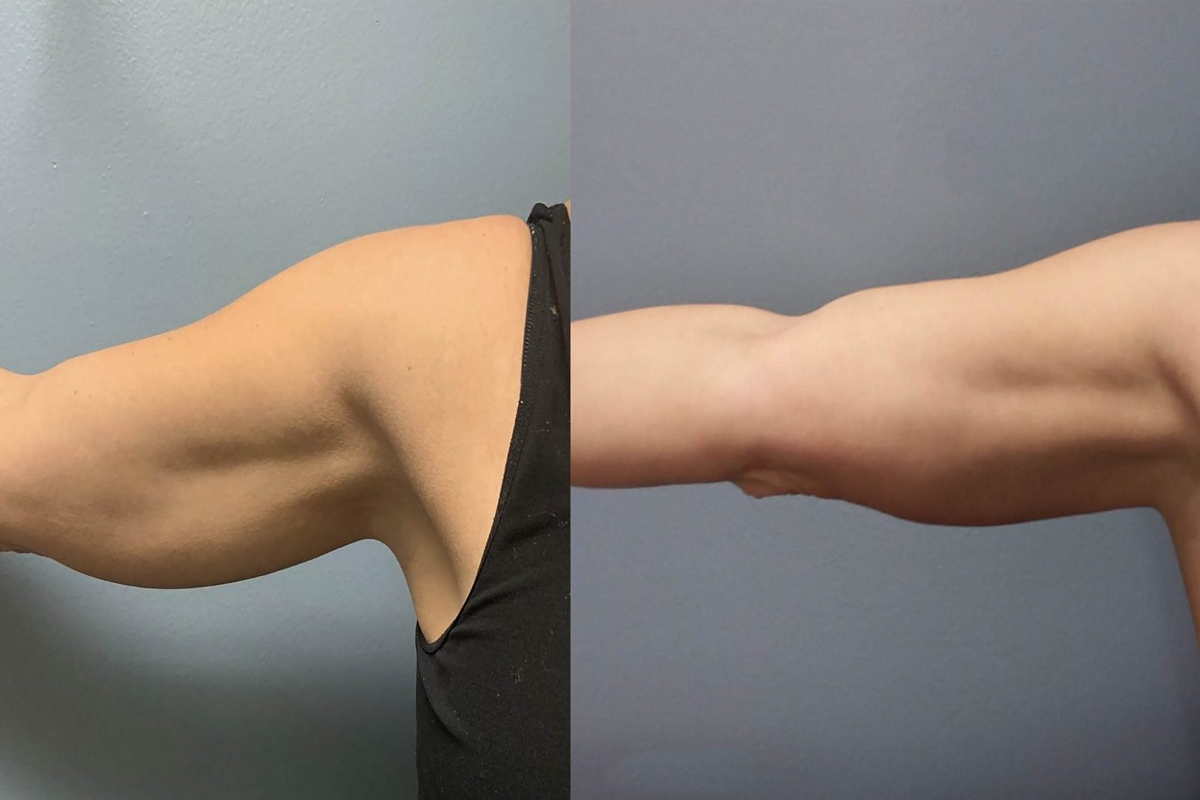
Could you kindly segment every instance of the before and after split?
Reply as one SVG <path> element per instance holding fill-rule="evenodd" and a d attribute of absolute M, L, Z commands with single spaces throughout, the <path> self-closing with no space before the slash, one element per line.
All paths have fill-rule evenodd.
<path fill-rule="evenodd" d="M 1200 797 L 1200 3 L 1190 0 L 393 0 L 214 2 L 9 0 L 0 4 L 0 800 L 477 800 L 1016 800 Z"/>

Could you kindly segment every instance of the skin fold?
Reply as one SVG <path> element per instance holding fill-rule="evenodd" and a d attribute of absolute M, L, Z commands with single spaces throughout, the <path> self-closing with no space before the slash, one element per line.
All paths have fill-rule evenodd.
<path fill-rule="evenodd" d="M 212 315 L 173 331 L 68 359 L 35 376 L 0 371 L 0 541 L 5 549 L 32 552 L 104 580 L 145 587 L 178 588 L 228 583 L 280 570 L 366 538 L 384 543 L 403 568 L 423 633 L 433 641 L 455 616 L 474 580 L 494 515 L 517 408 L 532 244 L 527 224 L 516 216 L 492 216 L 375 233 L 336 245 L 281 272 Z"/>
<path fill-rule="evenodd" d="M 739 306 L 703 305 L 644 308 L 572 323 L 572 483 L 579 486 L 623 487 L 731 481 L 756 498 L 791 493 L 846 500 L 910 520 L 963 526 L 992 525 L 1136 506 L 1156 507 L 1170 529 L 1200 635 L 1200 456 L 1200 256 L 1200 222 L 1176 222 L 1139 228 L 1098 239 L 1019 268 L 985 276 L 876 287 L 841 297 L 808 314 L 794 317 Z"/>

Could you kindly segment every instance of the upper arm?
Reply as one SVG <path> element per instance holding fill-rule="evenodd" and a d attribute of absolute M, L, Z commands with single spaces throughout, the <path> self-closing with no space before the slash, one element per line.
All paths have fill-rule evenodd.
<path fill-rule="evenodd" d="M 361 298 L 341 266 L 354 250 L 343 245 L 285 270 L 222 309 L 179 329 L 71 358 L 31 378 L 23 405 L 8 421 L 4 459 L 6 514 L 28 548 L 84 572 L 124 583 L 159 586 L 218 583 L 271 571 L 363 537 L 382 483 L 394 477 L 387 454 L 356 408 L 355 317 Z"/>
<path fill-rule="evenodd" d="M 769 469 L 791 461 L 798 467 L 792 478 L 806 492 L 851 500 L 912 519 L 959 524 L 989 524 L 1139 505 L 1161 506 L 1189 484 L 1196 445 L 1194 374 L 1186 368 L 1196 351 L 1179 336 L 1187 299 L 1196 294 L 1196 226 L 1192 223 L 1138 229 L 1101 239 L 1014 270 L 986 276 L 882 287 L 848 295 L 797 321 L 773 344 L 762 379 L 774 419 L 761 424 L 760 465 Z"/>
<path fill-rule="evenodd" d="M 26 399 L 0 419 L 5 446 L 0 456 L 0 530 L 9 529 L 16 545 L 53 558 L 83 572 L 123 583 L 152 586 L 212 585 L 274 571 L 367 537 L 390 543 L 428 522 L 429 506 L 439 498 L 428 485 L 456 465 L 432 455 L 446 439 L 445 417 L 474 434 L 480 415 L 458 388 L 474 389 L 481 403 L 495 403 L 497 371 L 474 359 L 486 334 L 519 355 L 520 345 L 492 330 L 494 296 L 518 291 L 519 278 L 464 289 L 467 267 L 485 269 L 489 243 L 503 236 L 511 243 L 525 227 L 486 219 L 382 232 L 346 242 L 295 264 L 217 312 L 176 330 L 72 358 L 27 380 Z M 476 386 L 454 370 L 479 365 Z M 481 446 L 496 448 L 492 438 L 481 433 Z"/>

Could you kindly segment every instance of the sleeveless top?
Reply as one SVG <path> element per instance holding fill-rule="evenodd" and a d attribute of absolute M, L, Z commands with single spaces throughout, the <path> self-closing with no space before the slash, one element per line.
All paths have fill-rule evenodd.
<path fill-rule="evenodd" d="M 439 639 L 428 643 L 417 626 L 416 759 L 420 800 L 489 798 L 493 800 L 566 800 L 569 796 L 569 624 L 570 602 L 569 486 L 569 295 L 570 225 L 565 205 L 550 207 L 538 203 L 527 218 L 533 245 L 522 359 L 520 397 L 496 512 L 475 582 L 458 615 Z"/>

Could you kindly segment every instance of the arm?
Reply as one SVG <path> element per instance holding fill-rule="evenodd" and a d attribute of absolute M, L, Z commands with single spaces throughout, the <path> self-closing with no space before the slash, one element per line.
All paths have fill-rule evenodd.
<path fill-rule="evenodd" d="M 480 496 L 503 452 L 516 403 L 511 355 L 519 356 L 525 285 L 518 259 L 528 257 L 528 230 L 519 218 L 495 217 L 383 232 L 340 244 L 285 270 L 219 311 L 178 330 L 72 358 L 36 376 L 5 375 L 0 391 L 0 465 L 0 543 L 49 557 L 86 574 L 126 584 L 165 588 L 225 583 L 282 569 L 359 540 L 375 538 L 392 547 L 403 567 L 420 560 L 420 578 L 441 568 L 434 534 L 448 532 L 441 507 L 463 510 L 449 522 L 478 526 L 488 500 Z M 488 466 L 487 479 L 470 472 L 472 497 L 449 497 L 445 486 L 468 478 L 463 463 Z M 492 349 L 478 346 L 486 335 Z"/>
<path fill-rule="evenodd" d="M 353 349 L 348 322 L 352 311 L 329 254 L 291 267 L 218 312 L 177 330 L 71 358 L 42 373 L 23 377 L 22 399 L 7 408 L 1 420 L 0 541 L 59 561 L 86 574 L 132 585 L 175 587 L 229 582 L 299 562 L 364 536 L 371 502 L 388 476 L 388 465 L 370 431 L 352 411 L 356 377 L 343 358 Z"/>
<path fill-rule="evenodd" d="M 1090 243 L 1018 269 L 987 276 L 873 288 L 842 297 L 805 316 L 788 317 L 736 306 L 685 306 L 643 309 L 573 323 L 573 483 L 586 486 L 627 486 L 731 480 L 756 495 L 802 493 L 844 498 L 922 521 L 982 524 L 1127 505 L 1152 505 L 1163 498 L 1163 482 L 1191 463 L 1197 437 L 1195 398 L 1200 372 L 1186 356 L 1197 331 L 1186 312 L 1200 294 L 1200 223 L 1181 223 L 1134 230 Z"/>
<path fill-rule="evenodd" d="M 757 389 L 767 398 L 753 465 L 742 477 L 752 492 L 802 491 L 871 506 L 900 517 L 939 524 L 986 525 L 1136 506 L 1166 508 L 1191 491 L 1197 446 L 1196 393 L 1200 351 L 1188 331 L 1200 281 L 1200 226 L 1188 223 L 1138 229 L 1097 240 L 1015 270 L 985 276 L 869 289 L 841 298 L 787 326 L 763 353 Z"/>
<path fill-rule="evenodd" d="M 572 378 L 571 472 L 573 485 L 595 487 L 627 487 L 732 481 L 751 465 L 751 448 L 762 414 L 748 412 L 761 399 L 748 385 L 758 371 L 755 356 L 786 330 L 790 318 L 753 308 L 727 305 L 683 305 L 639 309 L 572 322 Z"/>
<path fill-rule="evenodd" d="M 941 524 L 988 525 L 1132 506 L 1154 506 L 1171 527 L 1198 624 L 1200 615 L 1200 503 L 1196 502 L 1200 360 L 1200 222 L 1150 226 L 1106 237 L 1011 271 L 980 277 L 874 288 L 842 297 L 805 316 L 784 317 L 750 309 L 710 306 L 647 309 L 577 322 L 573 327 L 573 483 L 585 486 L 628 486 L 683 482 L 732 481 L 753 496 L 801 493 L 856 502 L 908 519 Z"/>

